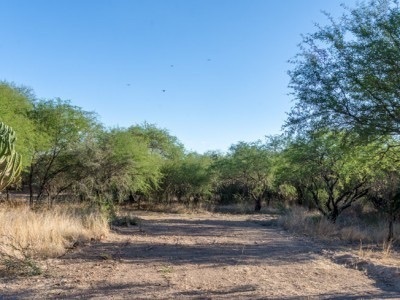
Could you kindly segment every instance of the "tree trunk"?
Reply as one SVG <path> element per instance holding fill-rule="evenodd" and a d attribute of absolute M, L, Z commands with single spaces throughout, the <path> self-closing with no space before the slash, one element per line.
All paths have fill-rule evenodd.
<path fill-rule="evenodd" d="M 296 201 L 299 206 L 303 206 L 304 194 L 303 189 L 299 187 L 294 188 L 296 189 L 297 197 Z"/>
<path fill-rule="evenodd" d="M 198 194 L 195 194 L 193 200 L 194 207 L 195 207 L 197 208 L 200 201 L 200 197 L 201 198 Z"/>
<path fill-rule="evenodd" d="M 261 200 L 262 199 L 258 198 L 256 199 L 255 200 L 255 211 L 257 212 L 261 210 Z"/>
<path fill-rule="evenodd" d="M 337 207 L 335 206 L 334 205 L 333 210 L 330 211 L 327 216 L 329 221 L 333 222 L 331 223 L 336 223 L 337 218 L 339 215 L 339 211 Z"/>
<path fill-rule="evenodd" d="M 386 241 L 388 246 L 393 241 L 394 235 L 394 222 L 395 218 L 393 214 L 391 214 L 389 215 L 388 230 L 388 235 Z"/>
<path fill-rule="evenodd" d="M 31 163 L 30 171 L 29 176 L 29 184 L 28 182 L 29 188 L 29 205 L 32 209 L 34 201 L 33 196 L 33 163 Z"/>

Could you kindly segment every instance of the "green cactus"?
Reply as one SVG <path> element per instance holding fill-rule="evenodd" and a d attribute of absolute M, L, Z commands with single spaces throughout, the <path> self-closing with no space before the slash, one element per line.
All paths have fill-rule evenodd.
<path fill-rule="evenodd" d="M 15 139 L 15 133 L 10 127 L 6 125 L 2 122 L 0 122 L 0 191 L 1 191 L 10 185 L 17 182 L 22 169 L 22 164 L 21 155 L 16 152 L 14 147 Z"/>

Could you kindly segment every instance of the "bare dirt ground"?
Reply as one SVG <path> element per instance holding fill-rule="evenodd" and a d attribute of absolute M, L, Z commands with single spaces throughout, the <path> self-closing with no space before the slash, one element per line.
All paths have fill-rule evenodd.
<path fill-rule="evenodd" d="M 397 259 L 385 266 L 377 266 L 370 260 L 357 258 L 354 251 L 313 242 L 305 238 L 292 236 L 278 227 L 269 225 L 270 216 L 263 215 L 181 214 L 167 214 L 143 212 L 139 216 L 141 220 L 140 226 L 125 228 L 119 227 L 103 241 L 79 247 L 60 258 L 43 262 L 44 272 L 41 276 L 0 279 L 0 299 L 223 299 L 400 299 L 400 264 Z"/>

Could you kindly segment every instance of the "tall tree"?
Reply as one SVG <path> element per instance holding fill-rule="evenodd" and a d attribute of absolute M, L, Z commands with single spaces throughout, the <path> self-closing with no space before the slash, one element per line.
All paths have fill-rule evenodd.
<path fill-rule="evenodd" d="M 158 163 L 156 165 L 153 163 L 157 168 L 159 176 L 157 179 L 157 184 L 152 186 L 157 189 L 152 188 L 151 195 L 147 192 L 147 198 L 154 197 L 152 198 L 157 198 L 162 201 L 168 200 L 171 195 L 173 187 L 172 181 L 174 181 L 177 169 L 185 156 L 185 151 L 183 146 L 176 137 L 171 135 L 168 130 L 160 128 L 153 124 L 146 123 L 129 127 L 128 132 L 134 137 L 141 140 L 148 150 L 148 154 Z M 138 199 L 143 198 L 139 195 Z"/>
<path fill-rule="evenodd" d="M 161 174 L 161 159 L 159 155 L 152 154 L 148 146 L 147 140 L 142 136 L 135 135 L 128 129 L 113 129 L 111 131 L 106 139 L 108 145 L 111 145 L 111 160 L 124 167 L 120 169 L 119 179 L 120 177 L 119 188 L 121 192 L 123 191 L 122 187 L 124 181 L 126 196 L 132 195 L 138 192 L 148 195 L 152 190 L 158 187 Z"/>
<path fill-rule="evenodd" d="M 73 181 L 58 180 L 63 176 L 69 173 L 73 174 L 76 167 L 74 153 L 79 144 L 83 142 L 90 132 L 99 128 L 95 115 L 60 99 L 40 101 L 36 103 L 34 109 L 31 113 L 31 117 L 41 137 L 40 143 L 36 143 L 27 180 L 30 188 L 30 203 L 33 204 L 34 194 L 36 191 L 36 199 L 40 199 L 46 196 L 50 198 L 55 194 L 56 195 L 72 187 Z"/>
<path fill-rule="evenodd" d="M 394 238 L 394 223 L 396 219 L 399 215 L 400 209 L 400 182 L 399 178 L 400 176 L 397 170 L 389 171 L 387 170 L 383 172 L 382 171 L 378 172 L 375 180 L 373 181 L 371 189 L 369 193 L 368 198 L 373 204 L 378 211 L 383 212 L 386 218 L 388 226 L 388 232 L 386 240 L 388 244 L 392 242 Z"/>
<path fill-rule="evenodd" d="M 357 200 L 367 195 L 370 187 L 369 183 L 373 175 L 375 167 L 379 164 L 379 157 L 381 146 L 379 143 L 373 143 L 366 145 L 355 145 L 347 134 L 339 132 L 323 131 L 313 133 L 306 137 L 298 138 L 290 144 L 284 153 L 285 160 L 288 167 L 284 169 L 288 173 L 286 176 L 287 183 L 292 184 L 296 189 L 301 188 L 301 194 L 298 196 L 306 197 L 306 193 L 309 194 L 314 204 L 322 214 L 326 216 L 330 221 L 335 222 L 342 211 L 348 208 Z"/>
<path fill-rule="evenodd" d="M 259 142 L 251 143 L 239 142 L 238 144 L 232 145 L 227 155 L 222 159 L 217 161 L 217 165 L 216 167 L 220 173 L 222 183 L 230 185 L 233 184 L 244 188 L 246 192 L 255 203 L 255 211 L 261 210 L 262 201 L 265 200 L 269 201 L 273 185 L 273 154 L 265 145 L 258 141 Z"/>
<path fill-rule="evenodd" d="M 126 200 L 137 201 L 140 207 L 140 199 L 144 197 L 148 198 L 159 186 L 162 174 L 161 169 L 163 162 L 163 158 L 157 153 L 153 153 L 149 148 L 148 140 L 144 136 L 133 134 L 130 129 L 120 128 L 116 128 L 99 133 L 99 137 L 93 140 L 89 140 L 87 145 L 81 148 L 80 163 L 85 166 L 86 177 L 75 185 L 77 192 L 87 199 L 109 205 L 122 202 Z"/>
<path fill-rule="evenodd" d="M 388 140 L 387 142 L 382 144 L 379 161 L 374 169 L 374 175 L 371 181 L 371 187 L 368 194 L 368 198 L 379 212 L 382 213 L 388 225 L 388 232 L 386 240 L 389 244 L 393 241 L 394 235 L 394 222 L 400 215 L 400 160 L 398 148 L 392 146 L 395 142 Z"/>
<path fill-rule="evenodd" d="M 15 150 L 22 155 L 22 164 L 25 169 L 30 163 L 30 158 L 35 144 L 37 140 L 37 136 L 34 124 L 30 118 L 30 114 L 33 109 L 33 105 L 35 101 L 35 98 L 30 89 L 23 87 L 19 87 L 10 83 L 2 81 L 4 82 L 0 82 L 0 120 L 9 126 L 12 127 L 18 137 L 15 143 Z"/>
<path fill-rule="evenodd" d="M 306 35 L 301 45 L 300 52 L 292 62 L 294 67 L 289 73 L 291 79 L 290 86 L 293 90 L 296 103 L 289 115 L 287 126 L 294 130 L 306 130 L 329 127 L 344 130 L 356 130 L 362 137 L 374 135 L 380 136 L 400 134 L 400 8 L 397 0 L 371 0 L 366 3 L 362 2 L 353 9 L 348 9 L 340 19 L 336 20 L 329 16 L 330 25 L 318 27 L 315 33 Z"/>
<path fill-rule="evenodd" d="M 207 155 L 200 155 L 196 153 L 189 153 L 177 159 L 172 160 L 166 163 L 163 169 L 164 175 L 161 186 L 163 191 L 162 195 L 170 202 L 171 197 L 176 197 L 178 201 L 187 204 L 191 202 L 196 206 L 201 201 L 205 199 L 206 197 L 211 195 L 213 174 L 210 170 L 212 159 Z"/>

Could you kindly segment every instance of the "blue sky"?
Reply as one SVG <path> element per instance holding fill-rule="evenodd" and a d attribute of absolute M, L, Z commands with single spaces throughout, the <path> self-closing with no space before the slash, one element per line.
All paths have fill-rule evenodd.
<path fill-rule="evenodd" d="M 126 127 L 146 121 L 167 129 L 181 141 L 187 149 L 202 152 L 209 150 L 227 150 L 231 144 L 241 141 L 254 141 L 267 135 L 279 133 L 292 103 L 288 85 L 289 79 L 287 72 L 291 67 L 287 61 L 296 55 L 302 35 L 315 31 L 314 23 L 326 24 L 327 20 L 320 10 L 328 11 L 334 16 L 339 16 L 343 12 L 340 3 L 353 7 L 355 0 L 151 0 L 0 0 L 0 79 L 31 87 L 39 98 L 62 98 L 85 110 L 97 112 L 102 123 L 110 127 Z"/>

